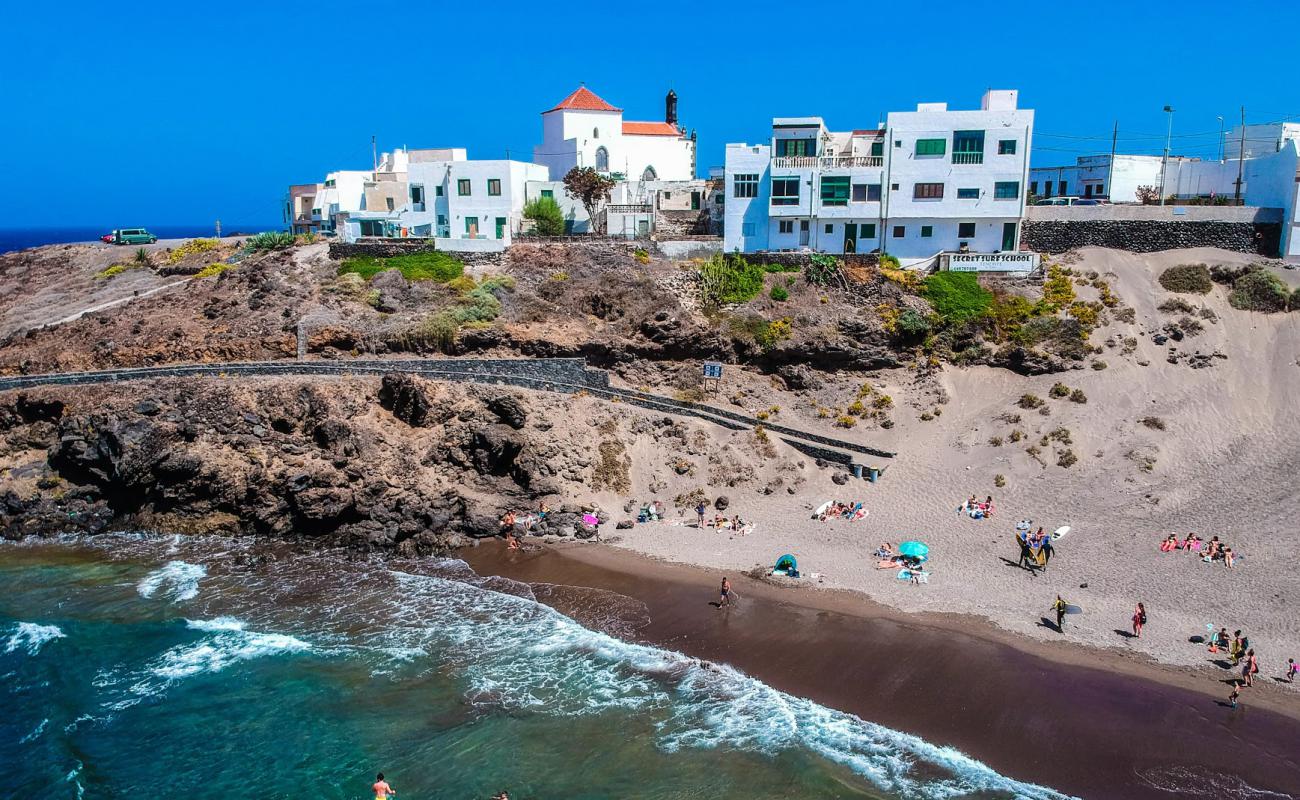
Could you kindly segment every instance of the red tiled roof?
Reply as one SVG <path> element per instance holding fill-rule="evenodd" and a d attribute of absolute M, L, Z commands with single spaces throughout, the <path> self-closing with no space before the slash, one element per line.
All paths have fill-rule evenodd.
<path fill-rule="evenodd" d="M 640 121 L 623 121 L 622 126 L 622 134 L 627 135 L 680 136 L 680 131 L 673 125 L 666 122 Z"/>
<path fill-rule="evenodd" d="M 565 98 L 555 107 L 546 112 L 561 110 L 613 111 L 620 111 L 586 88 L 581 86 Z"/>

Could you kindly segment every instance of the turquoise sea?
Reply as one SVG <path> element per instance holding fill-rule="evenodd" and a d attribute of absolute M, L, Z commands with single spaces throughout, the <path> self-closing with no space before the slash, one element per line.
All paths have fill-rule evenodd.
<path fill-rule="evenodd" d="M 84 540 L 0 545 L 0 780 L 5 796 L 52 798 L 183 797 L 362 798 L 381 769 L 404 800 L 487 797 L 506 789 L 512 798 L 701 798 L 706 797 L 1057 798 L 1051 789 L 1016 782 L 959 753 L 775 690 L 730 668 L 624 640 L 635 633 L 636 603 L 601 602 L 609 615 L 576 621 L 535 600 L 553 588 L 478 576 L 457 559 L 358 560 L 339 553 L 303 553 L 226 539 L 124 535 Z"/>

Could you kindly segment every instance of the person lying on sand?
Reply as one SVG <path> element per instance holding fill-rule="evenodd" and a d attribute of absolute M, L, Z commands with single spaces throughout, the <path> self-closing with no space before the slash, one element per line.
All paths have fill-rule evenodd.
<path fill-rule="evenodd" d="M 1179 546 L 1176 534 L 1171 534 L 1162 541 L 1159 548 L 1161 552 L 1171 552 L 1179 548 Z"/>
<path fill-rule="evenodd" d="M 885 541 L 881 546 L 877 548 L 873 555 L 879 558 L 890 558 L 894 555 L 891 543 Z"/>
<path fill-rule="evenodd" d="M 1225 547 L 1223 558 L 1225 567 L 1229 568 L 1233 568 L 1235 561 L 1235 557 L 1231 547 Z"/>

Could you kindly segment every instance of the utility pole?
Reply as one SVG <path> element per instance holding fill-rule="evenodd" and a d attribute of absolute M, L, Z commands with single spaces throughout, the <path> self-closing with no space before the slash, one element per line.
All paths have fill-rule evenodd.
<path fill-rule="evenodd" d="M 222 228 L 220 219 L 217 219 L 215 223 L 215 228 L 216 238 L 219 239 L 222 237 Z"/>
<path fill-rule="evenodd" d="M 1112 144 L 1105 195 L 1108 197 L 1113 191 L 1114 163 L 1116 154 L 1118 127 L 1118 122 L 1116 119 L 1113 126 Z"/>
<path fill-rule="evenodd" d="M 1241 106 L 1241 130 L 1240 134 L 1238 174 L 1235 184 L 1235 205 L 1241 205 L 1242 201 L 1242 190 L 1244 162 L 1245 119 L 1244 106 Z"/>
<path fill-rule="evenodd" d="M 1162 169 L 1160 189 L 1160 205 L 1165 206 L 1167 167 L 1169 157 L 1172 132 L 1172 122 L 1174 109 L 1170 106 L 1166 105 L 1163 110 L 1168 114 L 1168 127 L 1166 144 L 1162 161 Z"/>
<path fill-rule="evenodd" d="M 372 172 L 377 172 L 378 167 L 377 154 L 376 137 L 372 134 Z"/>
<path fill-rule="evenodd" d="M 1219 115 L 1217 118 L 1220 123 L 1220 152 L 1219 159 L 1221 162 L 1224 160 L 1225 150 L 1224 118 L 1225 117 Z"/>

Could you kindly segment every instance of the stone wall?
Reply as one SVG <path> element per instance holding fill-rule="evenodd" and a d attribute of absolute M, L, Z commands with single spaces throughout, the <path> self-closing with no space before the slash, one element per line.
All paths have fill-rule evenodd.
<path fill-rule="evenodd" d="M 1273 222 L 1185 221 L 1138 219 L 1039 220 L 1027 218 L 1023 224 L 1021 243 L 1027 249 L 1043 253 L 1060 253 L 1086 246 L 1106 247 L 1134 252 L 1149 252 L 1192 247 L 1212 247 L 1276 258 L 1280 250 L 1281 224 Z"/>

